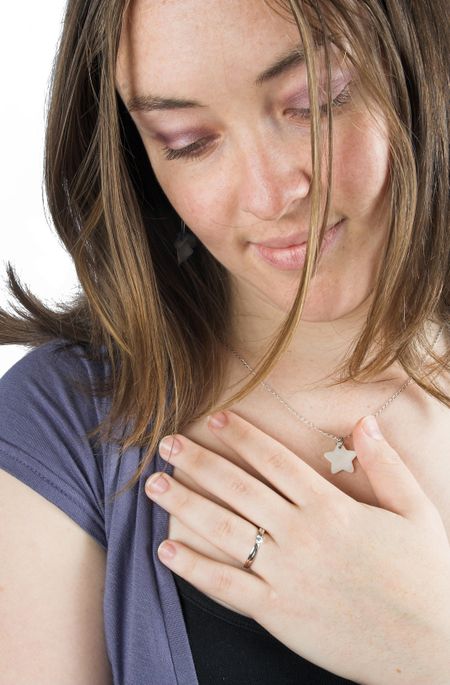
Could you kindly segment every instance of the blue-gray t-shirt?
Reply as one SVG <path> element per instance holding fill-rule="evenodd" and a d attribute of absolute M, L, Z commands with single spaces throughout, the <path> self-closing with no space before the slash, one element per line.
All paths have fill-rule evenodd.
<path fill-rule="evenodd" d="M 108 371 L 102 362 L 86 361 L 80 346 L 66 349 L 62 338 L 33 349 L 9 369 L 0 380 L 0 467 L 36 491 L 62 510 L 91 535 L 107 553 L 107 560 L 103 610 L 107 651 L 116 685 L 198 685 L 197 678 L 179 597 L 172 573 L 158 560 L 156 549 L 168 535 L 168 513 L 148 499 L 144 491 L 145 482 L 151 473 L 165 468 L 171 476 L 174 469 L 156 454 L 134 488 L 115 499 L 111 498 L 135 473 L 143 457 L 143 450 L 133 447 L 120 456 L 116 443 L 100 446 L 85 436 L 106 416 L 110 400 L 85 394 L 75 388 L 72 379 L 91 384 Z"/>

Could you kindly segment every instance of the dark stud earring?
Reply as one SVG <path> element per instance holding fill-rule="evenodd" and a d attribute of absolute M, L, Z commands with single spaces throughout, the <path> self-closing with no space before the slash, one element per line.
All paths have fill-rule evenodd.
<path fill-rule="evenodd" d="M 187 233 L 185 222 L 181 220 L 182 228 L 178 233 L 174 242 L 174 245 L 176 249 L 178 265 L 187 260 L 193 253 L 193 249 L 197 241 L 195 235 L 191 232 Z"/>

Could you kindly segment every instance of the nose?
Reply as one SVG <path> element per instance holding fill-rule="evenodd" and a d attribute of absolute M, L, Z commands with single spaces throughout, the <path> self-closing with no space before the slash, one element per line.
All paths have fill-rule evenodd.
<path fill-rule="evenodd" d="M 274 145 L 260 140 L 257 144 L 253 143 L 251 148 L 247 145 L 243 152 L 242 171 L 239 175 L 240 185 L 240 205 L 243 212 L 251 214 L 258 219 L 264 221 L 277 221 L 291 210 L 296 202 L 307 197 L 310 191 L 311 179 L 311 172 L 304 152 L 290 149 L 286 146 Z"/>

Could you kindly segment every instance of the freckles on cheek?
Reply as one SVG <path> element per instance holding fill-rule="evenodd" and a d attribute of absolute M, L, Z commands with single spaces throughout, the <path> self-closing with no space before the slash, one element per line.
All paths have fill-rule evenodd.
<path fill-rule="evenodd" d="M 189 187 L 184 184 L 179 184 L 174 179 L 165 181 L 158 180 L 169 202 L 188 227 L 205 246 L 214 254 L 216 250 L 219 254 L 224 243 L 224 231 L 226 227 L 218 206 L 218 202 L 207 200 L 198 189 Z"/>
<path fill-rule="evenodd" d="M 239 220 L 236 216 L 236 209 L 239 205 L 238 197 L 234 188 L 230 186 L 230 179 L 228 173 L 221 168 L 219 173 L 194 164 L 187 163 L 181 160 L 167 162 L 154 150 L 143 135 L 143 141 L 151 167 L 160 186 L 168 201 L 190 229 L 202 240 L 202 234 L 217 236 L 218 245 L 225 229 L 229 229 L 236 225 Z"/>
<path fill-rule="evenodd" d="M 215 248 L 220 249 L 224 242 L 224 231 L 229 230 L 234 220 L 228 216 L 223 194 L 215 192 L 213 188 L 205 183 L 189 182 L 184 174 L 180 176 L 175 173 L 162 172 L 153 166 L 155 175 L 168 201 L 189 228 L 207 248 Z"/>
<path fill-rule="evenodd" d="M 332 170 L 335 175 L 336 190 L 342 198 L 356 202 L 362 209 L 362 205 L 368 207 L 377 200 L 385 188 L 388 177 L 389 165 L 389 146 L 386 137 L 374 127 L 373 122 L 370 126 L 366 123 L 359 126 L 352 126 L 341 139 L 334 152 L 335 163 Z"/>
<path fill-rule="evenodd" d="M 216 202 L 208 202 L 208 198 L 202 198 L 199 192 L 189 192 L 185 187 L 179 193 L 175 192 L 173 196 L 173 205 L 190 229 L 198 238 L 202 242 L 209 248 L 215 246 L 220 247 L 221 242 L 223 242 L 223 231 L 224 231 L 222 218 Z"/>
<path fill-rule="evenodd" d="M 163 171 L 156 165 L 152 164 L 153 171 L 162 190 L 167 199 L 177 213 L 184 221 L 189 228 L 194 228 L 198 222 L 198 218 L 202 213 L 202 209 L 198 202 L 198 195 L 188 186 L 179 179 L 175 173 L 172 174 L 167 171 Z M 152 162 L 150 157 L 150 164 Z"/>

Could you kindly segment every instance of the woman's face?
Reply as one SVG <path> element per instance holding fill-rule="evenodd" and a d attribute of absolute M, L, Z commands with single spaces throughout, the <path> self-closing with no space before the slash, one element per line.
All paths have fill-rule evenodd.
<path fill-rule="evenodd" d="M 312 168 L 306 68 L 300 53 L 299 29 L 260 0 L 209 0 L 206 10 L 204 0 L 133 0 L 123 27 L 117 66 L 117 88 L 138 129 L 159 182 L 171 204 L 193 233 L 230 273 L 241 301 L 254 313 L 285 312 L 291 307 L 300 279 L 306 245 L 288 250 L 274 244 L 282 240 L 286 246 L 305 242 L 310 221 Z M 333 141 L 333 185 L 327 227 L 340 223 L 327 234 L 317 271 L 310 285 L 303 318 L 310 321 L 334 320 L 352 313 L 366 301 L 373 286 L 378 259 L 386 238 L 386 213 L 381 211 L 388 172 L 388 142 L 385 121 L 380 113 L 377 123 L 364 106 L 344 57 L 336 49 L 332 64 L 332 97 L 335 101 Z M 322 49 L 317 50 L 318 64 L 324 64 Z M 271 250 L 260 246 L 268 242 L 273 243 Z M 326 173 L 324 163 L 323 182 L 325 189 Z"/>

